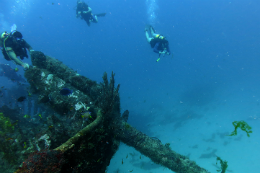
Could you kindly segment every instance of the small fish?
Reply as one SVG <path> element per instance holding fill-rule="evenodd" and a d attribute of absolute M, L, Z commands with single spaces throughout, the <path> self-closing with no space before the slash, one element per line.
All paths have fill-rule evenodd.
<path fill-rule="evenodd" d="M 98 162 L 102 159 L 100 158 L 96 161 Z"/>
<path fill-rule="evenodd" d="M 27 98 L 25 96 L 22 96 L 18 98 L 17 100 L 18 102 L 22 102 Z"/>
<path fill-rule="evenodd" d="M 14 69 L 16 73 L 17 71 L 18 73 L 19 69 L 17 67 Z"/>
<path fill-rule="evenodd" d="M 82 113 L 82 117 L 88 117 L 92 114 L 91 113 L 90 111 L 87 111 Z"/>
<path fill-rule="evenodd" d="M 73 93 L 73 90 L 71 90 L 67 88 L 62 88 L 64 89 L 60 90 L 60 94 L 66 96 L 67 96 Z"/>
<path fill-rule="evenodd" d="M 37 115 L 41 118 L 42 118 L 42 115 L 41 114 Z"/>
<path fill-rule="evenodd" d="M 31 97 L 31 94 L 28 90 L 27 92 L 29 97 Z"/>
<path fill-rule="evenodd" d="M 7 140 L 5 141 L 13 140 L 13 138 L 8 138 L 4 140 Z"/>
<path fill-rule="evenodd" d="M 24 114 L 24 118 L 31 118 L 31 116 L 30 116 L 26 114 L 25 116 Z"/>
<path fill-rule="evenodd" d="M 122 166 L 123 164 L 123 158 L 122 160 Z"/>
<path fill-rule="evenodd" d="M 141 160 L 141 156 L 140 154 L 140 158 Z"/>
<path fill-rule="evenodd" d="M 5 121 L 5 124 L 4 125 L 8 127 L 12 127 L 12 125 L 10 121 Z M 1 119 L 2 119 L 2 118 L 1 117 Z"/>
<path fill-rule="evenodd" d="M 50 129 L 54 127 L 55 126 L 51 125 L 47 127 Z"/>
<path fill-rule="evenodd" d="M 23 147 L 26 148 L 27 148 L 26 143 L 27 142 L 24 142 Z"/>
<path fill-rule="evenodd" d="M 133 170 L 132 170 L 128 172 L 133 172 Z"/>
<path fill-rule="evenodd" d="M 4 88 L 4 86 L 3 86 L 0 88 Z"/>
<path fill-rule="evenodd" d="M 18 122 L 18 120 L 16 120 L 13 124 L 12 122 L 12 126 L 16 125 Z"/>
<path fill-rule="evenodd" d="M 126 157 L 127 159 L 128 157 L 128 153 Z"/>
<path fill-rule="evenodd" d="M 87 121 L 89 117 L 90 119 L 90 117 L 93 118 L 91 116 L 91 112 L 87 111 L 82 113 L 84 114 L 80 116 L 85 120 L 83 121 Z"/>
<path fill-rule="evenodd" d="M 54 3 L 51 4 L 54 5 Z"/>

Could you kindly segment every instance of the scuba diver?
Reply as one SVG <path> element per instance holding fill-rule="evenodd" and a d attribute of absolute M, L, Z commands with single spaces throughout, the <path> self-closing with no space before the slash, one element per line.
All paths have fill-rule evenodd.
<path fill-rule="evenodd" d="M 154 52 L 159 53 L 159 58 L 157 59 L 157 63 L 160 59 L 160 55 L 166 56 L 165 55 L 165 54 L 169 55 L 171 54 L 169 48 L 169 44 L 168 40 L 166 40 L 165 36 L 155 33 L 155 32 L 154 28 L 150 25 L 146 25 L 145 29 L 145 33 L 148 43 L 150 43 L 151 47 L 152 47 Z M 149 33 L 149 31 L 152 36 L 151 38 L 149 34 Z"/>
<path fill-rule="evenodd" d="M 24 57 L 28 58 L 27 49 L 31 52 L 34 51 L 32 47 L 24 40 L 22 34 L 19 32 L 15 30 L 12 30 L 11 33 L 6 32 L 1 33 L 0 46 L 1 48 L 2 46 L 2 52 L 4 56 L 5 59 L 9 61 L 13 61 L 15 64 L 20 65 L 25 69 L 27 69 L 29 68 L 29 64 L 21 62 L 23 61 L 20 61 L 24 59 Z M 20 58 L 19 60 L 17 57 L 18 55 Z"/>
<path fill-rule="evenodd" d="M 80 17 L 85 20 L 89 27 L 91 22 L 96 23 L 98 23 L 98 17 L 101 17 L 106 15 L 106 13 L 97 14 L 93 15 L 92 13 L 92 9 L 84 2 L 83 2 L 80 0 L 78 0 L 77 3 L 76 16 L 77 18 Z"/>

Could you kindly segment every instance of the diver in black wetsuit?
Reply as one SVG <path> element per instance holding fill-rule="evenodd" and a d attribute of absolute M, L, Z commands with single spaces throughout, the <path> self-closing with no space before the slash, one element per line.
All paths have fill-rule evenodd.
<path fill-rule="evenodd" d="M 77 3 L 76 16 L 77 18 L 80 17 L 85 20 L 89 27 L 91 22 L 96 23 L 98 23 L 98 17 L 102 17 L 106 15 L 106 13 L 94 14 L 92 14 L 92 10 L 86 3 L 81 1 L 82 0 L 78 0 Z"/>
<path fill-rule="evenodd" d="M 145 28 L 145 33 L 148 43 L 150 43 L 151 47 L 152 47 L 154 52 L 159 53 L 159 56 L 161 55 L 165 56 L 165 54 L 170 55 L 171 53 L 169 47 L 169 43 L 163 35 L 157 34 L 156 34 L 154 29 L 151 25 L 147 25 Z M 151 33 L 152 37 L 150 37 L 149 32 Z M 161 58 L 158 58 L 157 61 L 157 63 L 160 59 Z"/>
<path fill-rule="evenodd" d="M 76 13 L 77 18 L 80 17 L 85 20 L 88 26 L 90 26 L 90 22 L 97 23 L 98 21 L 97 15 L 93 15 L 92 13 L 92 9 L 84 2 L 82 2 L 78 0 L 77 2 L 77 6 Z"/>
<path fill-rule="evenodd" d="M 5 59 L 9 61 L 13 61 L 15 64 L 23 66 L 25 70 L 26 69 L 30 67 L 29 66 L 27 63 L 22 63 L 24 62 L 20 61 L 24 59 L 24 57 L 28 58 L 27 50 L 31 51 L 30 52 L 34 51 L 30 45 L 24 40 L 22 34 L 19 32 L 15 30 L 10 33 L 6 32 L 6 31 L 2 33 L 1 32 L 0 47 L 2 47 L 2 52 L 4 56 Z M 17 57 L 18 55 L 20 58 L 19 60 Z"/>

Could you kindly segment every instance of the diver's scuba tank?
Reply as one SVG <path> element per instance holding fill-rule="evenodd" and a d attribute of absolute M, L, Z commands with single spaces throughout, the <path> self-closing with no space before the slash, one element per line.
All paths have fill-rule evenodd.
<path fill-rule="evenodd" d="M 16 24 L 13 24 L 11 28 L 11 34 L 12 32 L 17 30 L 17 28 Z"/>

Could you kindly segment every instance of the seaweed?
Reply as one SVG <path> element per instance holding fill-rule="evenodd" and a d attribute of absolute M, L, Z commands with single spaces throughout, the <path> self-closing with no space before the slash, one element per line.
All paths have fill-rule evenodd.
<path fill-rule="evenodd" d="M 8 137 L 14 133 L 14 127 L 17 123 L 17 121 L 14 123 L 12 123 L 9 117 L 5 117 L 3 113 L 0 113 L 0 147 L 0 151 L 4 153 L 3 158 L 4 159 L 10 164 L 17 164 L 17 157 L 15 157 L 15 147 L 11 145 L 13 143 L 10 141 L 14 139 L 10 137 Z"/>
<path fill-rule="evenodd" d="M 36 151 L 30 154 L 30 155 L 26 161 L 24 161 L 22 165 L 15 173 L 32 173 L 36 172 L 41 173 L 45 173 L 56 172 L 54 173 L 60 172 L 62 171 L 62 167 L 66 162 L 64 158 L 64 154 L 62 152 L 53 150 L 46 150 L 42 151 Z"/>
<path fill-rule="evenodd" d="M 219 172 L 221 171 L 221 173 L 225 173 L 228 166 L 227 161 L 223 161 L 220 157 L 217 157 L 216 160 L 218 161 L 219 159 L 221 166 L 221 170 L 218 170 L 216 171 Z M 217 165 L 217 162 L 216 163 Z"/>
<path fill-rule="evenodd" d="M 249 133 L 253 133 L 252 132 L 251 128 L 252 129 L 245 121 L 236 121 L 232 122 L 232 123 L 235 128 L 233 132 L 229 135 L 227 136 L 233 136 L 237 135 L 237 129 L 240 128 L 241 128 L 241 130 L 246 132 L 248 137 L 250 137 Z"/>
<path fill-rule="evenodd" d="M 7 133 L 13 133 L 14 131 L 14 126 L 15 126 L 17 122 L 13 123 L 11 121 L 9 117 L 5 117 L 2 112 L 1 114 L 0 112 L 0 126 L 1 132 L 0 130 L 0 135 L 3 136 Z"/>
<path fill-rule="evenodd" d="M 125 128 L 128 129 L 131 127 L 128 123 L 125 123 Z"/>

